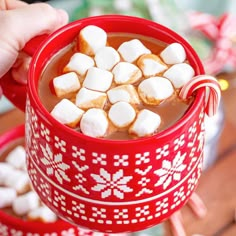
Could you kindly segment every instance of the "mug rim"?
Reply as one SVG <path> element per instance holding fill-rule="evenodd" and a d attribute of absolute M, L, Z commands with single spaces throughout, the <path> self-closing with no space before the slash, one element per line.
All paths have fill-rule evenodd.
<path fill-rule="evenodd" d="M 114 140 L 103 138 L 97 138 L 88 136 L 62 124 L 51 116 L 49 111 L 45 108 L 40 99 L 38 93 L 38 85 L 37 87 L 34 79 L 28 79 L 28 93 L 32 95 L 31 98 L 36 106 L 40 111 L 43 116 L 42 118 L 51 123 L 56 129 L 63 130 L 67 132 L 71 135 L 84 140 L 88 142 L 108 144 L 114 145 L 127 144 L 147 143 L 153 140 L 161 138 L 165 138 L 173 133 L 178 129 L 183 126 L 194 116 L 200 105 L 204 102 L 205 90 L 204 88 L 199 88 L 196 92 L 195 98 L 191 105 L 188 107 L 186 111 L 181 118 L 180 118 L 173 124 L 167 128 L 150 136 L 146 137 L 140 137 L 135 139 L 123 140 Z M 205 74 L 204 68 L 200 59 L 198 55 L 191 45 L 181 36 L 177 33 L 171 29 L 165 26 L 151 20 L 146 19 L 135 16 L 119 15 L 115 14 L 104 15 L 94 16 L 83 18 L 77 20 L 69 23 L 60 28 L 51 34 L 41 43 L 39 47 L 34 54 L 29 68 L 29 78 L 34 78 L 35 69 L 37 64 L 37 60 L 39 59 L 41 54 L 48 45 L 56 38 L 71 29 L 78 27 L 82 23 L 93 22 L 97 20 L 126 21 L 134 21 L 139 24 L 146 25 L 148 24 L 151 28 L 158 28 L 158 30 L 164 32 L 168 37 L 175 38 L 177 42 L 181 41 L 185 49 L 187 48 L 191 55 L 194 59 L 195 71 L 195 75 Z M 51 59 L 53 55 L 47 60 L 47 62 Z M 199 70 L 196 73 L 196 67 Z M 61 47 L 57 52 L 62 49 Z"/>

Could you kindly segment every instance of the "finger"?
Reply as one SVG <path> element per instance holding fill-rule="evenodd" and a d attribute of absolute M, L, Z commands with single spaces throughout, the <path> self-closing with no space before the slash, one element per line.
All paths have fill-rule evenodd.
<path fill-rule="evenodd" d="M 200 198 L 198 194 L 194 193 L 193 193 L 190 198 L 188 202 L 189 207 L 191 208 L 195 215 L 199 217 L 199 218 L 203 218 L 207 213 L 207 209 L 204 203 L 201 198 Z"/>
<path fill-rule="evenodd" d="M 0 0 L 0 9 L 3 10 L 7 10 L 14 9 L 20 7 L 22 7 L 28 5 L 27 3 L 19 0 Z"/>
<path fill-rule="evenodd" d="M 28 71 L 30 62 L 31 62 L 31 57 L 26 54 L 22 52 L 23 53 L 20 53 L 16 61 L 11 70 L 11 74 L 14 80 L 22 84 L 26 84 L 27 82 Z"/>
<path fill-rule="evenodd" d="M 24 7 L 11 10 L 7 11 L 7 20 L 3 23 L 5 23 L 2 27 L 6 29 L 3 35 L 5 40 L 8 38 L 8 42 L 17 50 L 21 50 L 28 41 L 34 37 L 41 34 L 50 33 L 55 30 L 64 25 L 68 22 L 68 14 L 64 10 L 56 9 L 45 3 L 37 3 L 35 4 L 30 4 Z M 15 30 L 9 30 L 13 28 Z"/>
<path fill-rule="evenodd" d="M 186 236 L 186 235 L 182 221 L 182 216 L 180 211 L 175 212 L 170 218 L 171 228 L 171 229 L 173 236 Z"/>
<path fill-rule="evenodd" d="M 38 35 L 49 33 L 53 31 L 62 26 L 68 22 L 68 16 L 66 12 L 62 10 L 57 10 L 53 8 L 49 5 L 44 3 L 38 3 L 36 4 L 31 4 L 24 7 L 12 10 L 6 11 L 0 11 L 0 33 L 1 37 L 0 46 L 0 78 L 8 71 L 14 63 L 18 55 L 18 52 L 22 50 L 22 49 L 28 41 Z"/>

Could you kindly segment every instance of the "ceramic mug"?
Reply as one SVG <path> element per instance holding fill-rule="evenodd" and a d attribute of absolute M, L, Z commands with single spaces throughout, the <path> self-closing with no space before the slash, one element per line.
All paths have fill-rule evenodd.
<path fill-rule="evenodd" d="M 186 51 L 188 61 L 195 71 L 195 75 L 204 74 L 203 67 L 199 58 L 191 46 L 180 36 L 171 30 L 159 24 L 148 20 L 129 16 L 111 15 L 86 18 L 70 23 L 46 38 L 34 54 L 30 68 L 26 102 L 26 142 L 28 171 L 34 188 L 44 203 L 61 217 L 79 226 L 102 232 L 113 233 L 139 231 L 160 223 L 182 207 L 186 202 L 194 190 L 201 174 L 202 166 L 204 141 L 205 89 L 201 88 L 197 90 L 192 104 L 184 116 L 169 128 L 153 136 L 134 140 L 107 140 L 89 137 L 75 131 L 57 122 L 44 107 L 38 96 L 38 82 L 43 69 L 53 55 L 73 41 L 81 29 L 92 24 L 101 27 L 107 32 L 125 32 L 143 35 L 157 39 L 169 44 L 175 42 L 182 44 Z M 22 97 L 24 88 L 15 85 L 9 86 L 9 79 L 2 79 L 3 91 L 10 91 L 8 97 L 20 106 L 25 107 L 24 99 L 14 101 L 18 92 Z"/>

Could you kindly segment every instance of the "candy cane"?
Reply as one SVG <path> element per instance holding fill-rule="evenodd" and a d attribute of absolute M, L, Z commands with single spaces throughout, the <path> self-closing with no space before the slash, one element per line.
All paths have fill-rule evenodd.
<path fill-rule="evenodd" d="M 180 98 L 185 99 L 186 99 L 193 95 L 193 92 L 200 88 L 206 88 L 206 104 L 205 111 L 208 116 L 212 116 L 215 115 L 218 109 L 219 104 L 221 96 L 221 91 L 220 86 L 218 82 L 214 77 L 207 75 L 200 75 L 194 77 L 182 87 L 179 94 Z"/>

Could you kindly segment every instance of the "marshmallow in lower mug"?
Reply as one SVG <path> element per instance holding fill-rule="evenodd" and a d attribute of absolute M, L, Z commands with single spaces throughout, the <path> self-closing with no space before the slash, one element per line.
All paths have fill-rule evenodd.
<path fill-rule="evenodd" d="M 120 56 L 119 54 L 114 48 L 110 47 L 106 46 L 108 47 L 101 48 L 96 54 L 94 58 L 97 67 L 106 70 L 111 70 L 120 60 Z"/>
<path fill-rule="evenodd" d="M 81 52 L 90 56 L 94 56 L 98 50 L 106 46 L 107 42 L 107 33 L 101 28 L 94 25 L 89 25 L 85 27 L 80 31 L 78 39 L 78 50 Z"/>
<path fill-rule="evenodd" d="M 27 173 L 27 172 L 15 169 L 8 174 L 10 175 L 5 179 L 4 184 L 4 186 L 8 187 L 13 188 L 18 192 L 16 193 L 22 193 L 29 189 L 30 184 L 29 177 Z"/>
<path fill-rule="evenodd" d="M 76 97 L 75 105 L 82 109 L 84 109 L 86 110 L 90 108 L 103 108 L 106 103 L 107 99 L 107 94 L 103 92 L 101 92 L 90 90 L 85 88 L 81 88 L 77 94 Z"/>
<path fill-rule="evenodd" d="M 75 127 L 79 122 L 84 112 L 84 111 L 75 105 L 74 103 L 67 99 L 63 99 L 58 103 L 57 103 L 51 112 L 51 115 L 57 120 L 61 123 L 66 125 L 70 127 Z"/>
<path fill-rule="evenodd" d="M 54 222 L 58 219 L 56 214 L 51 210 L 47 207 L 46 206 L 43 206 L 36 208 L 28 212 L 27 217 L 29 220 L 38 221 L 46 223 L 50 223 Z"/>
<path fill-rule="evenodd" d="M 146 109 L 142 109 L 137 115 L 137 117 L 133 124 L 131 126 L 129 130 L 129 133 L 134 134 L 139 137 L 142 137 L 152 135 L 157 130 L 161 123 L 161 118 L 158 114 Z"/>
<path fill-rule="evenodd" d="M 15 189 L 7 187 L 0 187 L 0 209 L 3 208 L 7 207 L 12 205 L 13 201 L 16 199 L 17 195 L 17 193 Z"/>
<path fill-rule="evenodd" d="M 184 62 L 186 59 L 186 53 L 184 48 L 181 44 L 177 43 L 173 43 L 169 45 L 160 53 L 160 55 L 161 57 L 166 64 L 175 64 Z"/>
<path fill-rule="evenodd" d="M 103 92 L 107 91 L 110 87 L 112 83 L 113 79 L 113 74 L 109 71 L 94 67 L 90 68 L 89 68 L 85 78 L 83 82 L 83 87 L 85 87 L 92 90 Z"/>
<path fill-rule="evenodd" d="M 80 128 L 83 134 L 93 137 L 104 137 L 108 131 L 109 123 L 106 112 L 102 109 L 98 108 L 92 108 L 88 110 L 87 110 L 82 117 L 80 124 Z"/>
<path fill-rule="evenodd" d="M 123 43 L 119 46 L 118 51 L 123 59 L 124 61 L 132 63 L 138 59 L 141 55 L 145 54 L 149 54 L 152 52 L 147 48 L 146 48 L 140 40 L 136 39 L 133 39 L 129 41 Z"/>
<path fill-rule="evenodd" d="M 64 67 L 63 72 L 67 73 L 68 72 L 74 72 L 78 74 L 80 76 L 84 76 L 89 68 L 94 66 L 95 64 L 94 59 L 89 56 L 82 53 L 77 52 L 72 55 L 67 65 Z"/>
<path fill-rule="evenodd" d="M 24 147 L 20 145 L 19 145 L 13 149 L 7 156 L 5 161 L 13 167 L 19 169 L 26 170 L 26 152 Z"/>
<path fill-rule="evenodd" d="M 61 97 L 65 95 L 73 93 L 78 91 L 80 87 L 80 82 L 78 77 L 76 73 L 74 72 L 68 72 L 70 73 L 63 74 L 54 78 L 53 80 L 53 84 L 55 92 L 57 96 L 57 97 Z"/>
<path fill-rule="evenodd" d="M 108 116 L 111 121 L 116 127 L 121 128 L 129 126 L 134 120 L 136 116 L 136 112 L 134 108 L 129 103 L 120 101 L 122 102 L 118 102 L 112 105 L 110 109 L 109 108 Z"/>
<path fill-rule="evenodd" d="M 111 104 L 113 104 L 117 102 L 122 101 L 127 102 L 133 104 L 139 104 L 140 102 L 140 100 L 137 92 L 134 86 L 129 84 L 127 85 L 122 85 L 115 87 L 111 89 L 107 92 L 108 98 Z"/>
<path fill-rule="evenodd" d="M 6 180 L 7 177 L 8 179 L 8 177 L 14 170 L 12 166 L 13 165 L 7 164 L 9 163 L 0 162 L 0 185 L 3 185 Z"/>
<path fill-rule="evenodd" d="M 138 87 L 138 91 L 139 95 L 144 103 L 151 105 L 159 105 L 161 102 L 174 94 L 174 89 L 170 81 L 167 79 L 163 77 L 159 77 L 157 76 L 155 77 L 151 77 L 142 81 L 139 85 Z"/>
<path fill-rule="evenodd" d="M 146 54 L 148 55 L 143 55 L 138 59 L 137 63 L 138 67 L 142 70 L 144 76 L 146 77 L 151 76 L 155 76 L 162 72 L 168 68 L 166 64 L 162 62 L 160 58 L 156 55 L 152 54 Z"/>
<path fill-rule="evenodd" d="M 131 84 L 136 82 L 141 79 L 142 75 L 142 73 L 140 69 L 135 65 L 131 63 L 127 62 L 120 62 L 113 68 L 112 72 L 114 75 L 114 80 L 116 84 Z"/>
<path fill-rule="evenodd" d="M 19 196 L 13 201 L 12 208 L 15 214 L 19 215 L 20 216 L 27 214 L 30 211 L 39 207 L 40 203 L 39 197 L 38 196 L 35 192 L 31 191 Z"/>
<path fill-rule="evenodd" d="M 181 64 L 176 64 L 170 67 L 163 75 L 165 77 L 169 79 L 172 83 L 175 88 L 178 89 L 185 85 L 187 82 L 193 78 L 195 73 L 193 69 L 189 64 L 185 63 L 179 63 Z"/>

